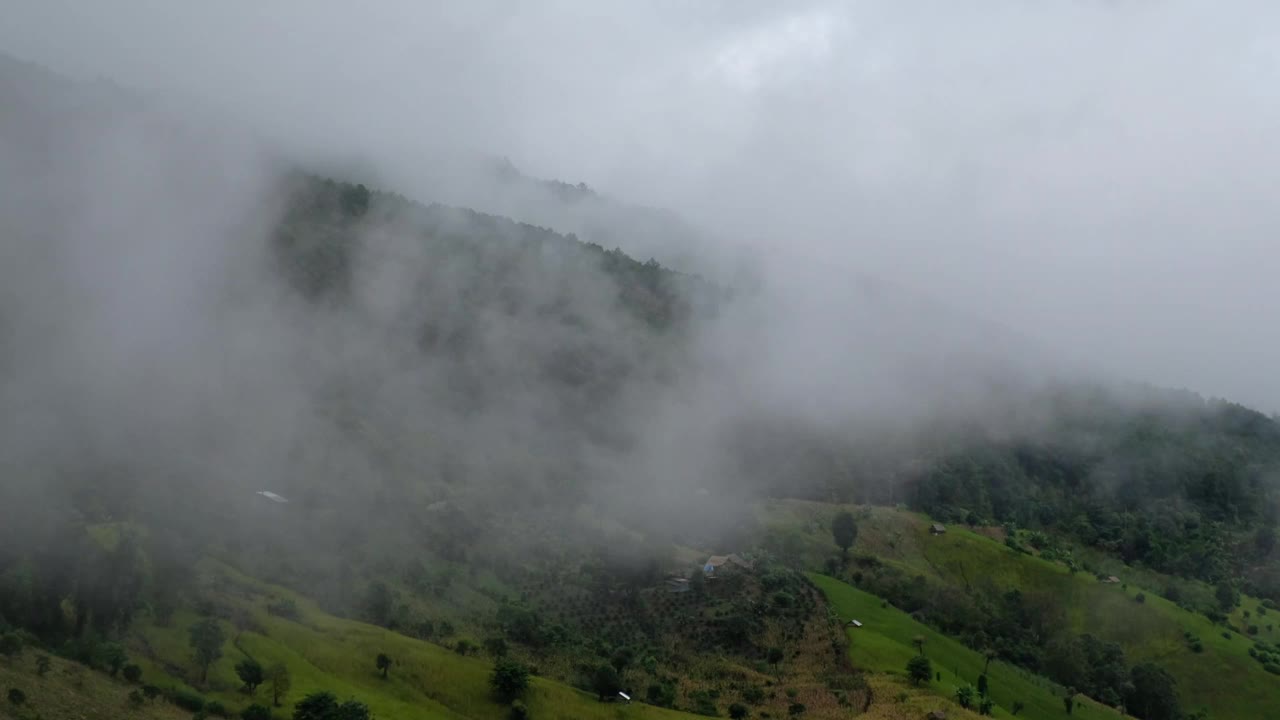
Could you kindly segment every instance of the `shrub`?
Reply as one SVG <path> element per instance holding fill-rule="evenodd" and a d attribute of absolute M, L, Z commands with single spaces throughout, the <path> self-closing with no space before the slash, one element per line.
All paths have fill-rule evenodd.
<path fill-rule="evenodd" d="M 740 703 L 733 703 L 728 707 L 729 717 L 735 720 L 741 720 L 747 717 L 749 713 L 749 709 L 744 705 Z"/>
<path fill-rule="evenodd" d="M 139 690 L 135 689 L 128 694 L 128 699 L 133 706 L 137 707 L 143 705 L 145 701 L 145 698 Z"/>
<path fill-rule="evenodd" d="M 226 718 L 230 716 L 228 710 L 218 701 L 214 700 L 208 702 L 202 710 L 207 714 L 205 715 Z"/>
<path fill-rule="evenodd" d="M 184 690 L 175 688 L 170 690 L 167 695 L 169 701 L 180 708 L 193 712 L 193 713 L 201 711 L 205 705 L 205 699 L 200 695 Z"/>
<path fill-rule="evenodd" d="M 490 686 L 499 699 L 505 702 L 515 701 L 527 688 L 529 683 L 529 672 L 527 667 L 517 661 L 503 658 L 497 662 L 490 677 Z"/>
<path fill-rule="evenodd" d="M 122 669 L 122 674 L 127 681 L 131 683 L 136 683 L 140 681 L 142 674 L 140 666 L 133 664 L 127 664 Z"/>
<path fill-rule="evenodd" d="M 265 705 L 257 704 L 252 704 L 245 708 L 240 715 L 241 720 L 271 720 L 271 709 Z"/>
<path fill-rule="evenodd" d="M 512 701 L 509 712 L 509 716 L 511 720 L 527 720 L 531 717 L 528 708 L 520 699 Z"/>
<path fill-rule="evenodd" d="M 21 689 L 15 688 L 11 688 L 8 692 L 8 701 L 15 706 L 20 706 L 24 704 L 26 700 L 26 695 Z"/>
<path fill-rule="evenodd" d="M 795 702 L 788 705 L 788 714 L 794 717 L 803 714 L 807 708 L 803 703 Z"/>
<path fill-rule="evenodd" d="M 1139 592 L 1135 597 L 1135 601 L 1139 603 L 1145 603 L 1146 597 L 1143 592 Z"/>
<path fill-rule="evenodd" d="M 753 704 L 758 704 L 763 701 L 765 694 L 763 688 L 753 685 L 743 690 L 742 697 L 746 702 Z"/>

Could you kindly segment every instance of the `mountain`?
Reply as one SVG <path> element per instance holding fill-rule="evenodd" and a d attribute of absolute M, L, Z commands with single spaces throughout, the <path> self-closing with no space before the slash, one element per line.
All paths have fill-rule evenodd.
<path fill-rule="evenodd" d="M 513 218 L 459 205 L 453 197 L 405 196 L 368 177 L 329 178 L 260 138 L 105 84 L 81 84 L 17 62 L 0 63 L 0 394 L 0 634 L 5 642 L 116 674 L 131 657 L 175 707 L 193 692 L 238 709 L 256 700 L 235 686 L 240 661 L 281 662 L 296 678 L 282 713 L 324 689 L 359 696 L 381 716 L 490 716 L 519 712 L 486 690 L 487 674 L 509 659 L 536 678 L 525 691 L 526 710 L 552 717 L 601 709 L 565 685 L 608 698 L 622 690 L 647 707 L 618 705 L 618 714 L 661 714 L 649 705 L 694 712 L 825 717 L 952 708 L 953 688 L 902 676 L 907 630 L 945 635 L 952 682 L 968 681 L 982 651 L 1001 662 L 998 714 L 1059 717 L 1054 696 L 1072 688 L 1147 720 L 1187 717 L 1194 700 L 1218 718 L 1248 717 L 1269 701 L 1266 688 L 1244 700 L 1220 693 L 1181 656 L 1213 628 L 1206 658 L 1246 664 L 1256 686 L 1276 656 L 1264 610 L 1280 598 L 1275 532 L 1280 484 L 1280 431 L 1274 419 L 1238 405 L 1165 390 L 1082 380 L 1015 335 L 863 277 L 822 285 L 796 264 L 764 265 L 758 286 L 731 286 L 608 246 L 697 241 L 674 216 L 605 199 L 583 186 L 529 179 L 505 164 L 487 173 Z M 1152 642 L 1137 644 L 1109 623 L 1100 646 L 1076 618 L 1108 605 L 1075 574 L 1093 569 L 1133 578 L 1161 602 L 1128 600 L 1126 618 L 1151 619 Z M 842 618 L 869 594 L 882 599 L 880 646 L 861 648 Z M 939 561 L 927 548 L 924 519 L 974 528 Z M 828 528 L 837 511 L 855 514 L 852 553 L 830 543 Z M 1067 601 L 1031 595 L 1033 570 L 1069 590 Z M 128 685 L 93 682 L 84 701 L 126 700 Z M 964 551 L 988 560 L 989 578 L 974 582 Z M 39 687 L 35 661 L 11 676 Z M 1106 678 L 1080 669 L 1106 654 Z M 818 508 L 777 518 L 779 503 Z M 444 672 L 450 652 L 463 659 L 456 677 Z"/>

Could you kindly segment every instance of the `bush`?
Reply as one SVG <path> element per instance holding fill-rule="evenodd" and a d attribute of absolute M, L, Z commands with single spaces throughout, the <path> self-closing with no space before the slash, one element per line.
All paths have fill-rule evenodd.
<path fill-rule="evenodd" d="M 214 700 L 207 703 L 203 709 L 206 715 L 226 718 L 230 716 L 228 710 L 218 701 Z"/>
<path fill-rule="evenodd" d="M 794 717 L 803 714 L 807 708 L 803 703 L 795 702 L 788 705 L 788 714 Z"/>
<path fill-rule="evenodd" d="M 14 657 L 20 654 L 22 649 L 22 641 L 19 635 L 13 632 L 8 632 L 0 635 L 0 655 L 10 658 Z"/>
<path fill-rule="evenodd" d="M 1143 592 L 1139 592 L 1135 597 L 1135 601 L 1139 603 L 1145 603 L 1146 597 Z"/>
<path fill-rule="evenodd" d="M 241 720 L 271 720 L 271 709 L 265 705 L 257 704 L 252 704 L 244 709 L 240 715 Z"/>
<path fill-rule="evenodd" d="M 661 707 L 673 707 L 676 696 L 676 689 L 674 685 L 670 683 L 654 683 L 649 685 L 646 691 L 646 702 L 653 705 Z"/>
<path fill-rule="evenodd" d="M 8 701 L 15 706 L 20 706 L 24 704 L 26 700 L 26 696 L 24 692 L 17 688 L 11 688 L 8 692 Z"/>
<path fill-rule="evenodd" d="M 531 717 L 528 708 L 522 701 L 517 699 L 512 702 L 509 711 L 509 716 L 511 720 L 527 720 Z"/>
<path fill-rule="evenodd" d="M 140 666 L 133 664 L 127 664 L 122 669 L 122 674 L 127 681 L 131 683 L 136 683 L 140 681 L 142 674 Z"/>
<path fill-rule="evenodd" d="M 527 688 L 529 683 L 529 671 L 527 667 L 517 661 L 503 658 L 497 662 L 490 677 L 490 686 L 499 699 L 505 702 L 510 702 L 519 698 Z"/>
<path fill-rule="evenodd" d="M 170 689 L 167 695 L 169 701 L 180 708 L 190 711 L 194 713 L 203 710 L 205 703 L 205 699 L 200 695 L 180 689 Z"/>
<path fill-rule="evenodd" d="M 139 690 L 135 689 L 128 694 L 128 699 L 133 706 L 137 707 L 143 705 L 145 701 L 145 698 Z"/>
<path fill-rule="evenodd" d="M 748 687 L 742 691 L 742 696 L 745 701 L 754 705 L 762 702 L 765 694 L 763 688 L 754 685 Z"/>
<path fill-rule="evenodd" d="M 282 598 L 282 599 L 270 601 L 267 605 L 267 610 L 269 614 L 292 620 L 299 619 L 299 612 L 295 601 L 290 598 Z"/>
<path fill-rule="evenodd" d="M 729 717 L 735 720 L 741 720 L 747 717 L 749 713 L 749 709 L 744 705 L 740 703 L 733 703 L 728 707 Z"/>

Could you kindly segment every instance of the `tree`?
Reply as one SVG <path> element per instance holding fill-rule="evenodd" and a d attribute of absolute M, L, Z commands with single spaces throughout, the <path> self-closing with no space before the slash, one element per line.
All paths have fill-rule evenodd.
<path fill-rule="evenodd" d="M 634 659 L 634 651 L 629 647 L 622 647 L 615 651 L 610 660 L 610 663 L 620 675 L 626 668 L 630 666 Z"/>
<path fill-rule="evenodd" d="M 252 704 L 241 711 L 240 716 L 241 720 L 271 720 L 271 711 L 269 707 L 259 704 Z"/>
<path fill-rule="evenodd" d="M 1130 713 L 1143 720 L 1176 720 L 1182 716 L 1176 692 L 1174 679 L 1166 670 L 1150 662 L 1134 666 L 1130 672 L 1130 684 L 1126 687 L 1125 704 Z"/>
<path fill-rule="evenodd" d="M 17 688 L 11 688 L 8 692 L 8 701 L 16 707 L 24 704 L 26 700 L 26 696 L 24 692 Z"/>
<path fill-rule="evenodd" d="M 835 544 L 842 550 L 842 554 L 847 556 L 849 548 L 855 543 L 858 532 L 856 521 L 851 513 L 843 511 L 836 515 L 833 519 L 831 528 Z"/>
<path fill-rule="evenodd" d="M 510 659 L 503 658 L 496 662 L 490 677 L 490 685 L 498 699 L 504 702 L 510 702 L 520 697 L 525 691 L 529 684 L 529 669 L 520 662 Z"/>
<path fill-rule="evenodd" d="M 978 678 L 977 689 L 979 694 L 985 698 L 988 694 L 989 687 L 987 674 L 983 673 Z"/>
<path fill-rule="evenodd" d="M 933 675 L 931 661 L 926 657 L 922 655 L 916 655 L 909 660 L 906 666 L 909 677 L 914 684 L 918 685 L 929 682 Z"/>
<path fill-rule="evenodd" d="M 11 632 L 0 634 L 0 654 L 10 659 L 20 654 L 22 649 L 22 640 L 16 633 Z"/>
<path fill-rule="evenodd" d="M 381 672 L 383 679 L 387 678 L 390 666 L 392 665 L 392 659 L 384 653 L 379 653 L 376 657 L 376 668 Z"/>
<path fill-rule="evenodd" d="M 265 681 L 265 671 L 261 664 L 252 658 L 248 658 L 236 664 L 235 671 L 240 680 L 242 681 L 244 689 L 251 695 L 255 693 L 257 688 Z"/>
<path fill-rule="evenodd" d="M 620 680 L 617 672 L 612 665 L 606 663 L 598 666 L 592 676 L 592 687 L 601 701 L 616 694 L 620 689 Z"/>
<path fill-rule="evenodd" d="M 291 676 L 286 665 L 282 663 L 275 663 L 266 671 L 266 679 L 270 687 L 273 705 L 278 708 L 281 703 L 281 699 L 287 695 L 291 687 Z"/>
<path fill-rule="evenodd" d="M 115 642 L 108 642 L 102 644 L 100 648 L 100 656 L 103 663 L 111 677 L 116 677 L 125 664 L 129 661 L 122 645 Z"/>
<path fill-rule="evenodd" d="M 1229 581 L 1224 580 L 1218 583 L 1215 589 L 1215 597 L 1223 612 L 1229 612 L 1237 606 L 1239 599 L 1239 594 Z"/>
<path fill-rule="evenodd" d="M 51 661 L 48 655 L 39 655 L 36 659 L 36 667 L 38 675 L 42 677 L 48 673 L 51 668 Z M 126 678 L 128 678 L 128 668 L 126 668 Z"/>
<path fill-rule="evenodd" d="M 142 674 L 141 668 L 136 664 L 127 664 L 122 669 L 123 676 L 129 683 L 136 683 L 140 681 Z"/>
<path fill-rule="evenodd" d="M 733 703 L 728 707 L 729 717 L 733 720 L 742 720 L 748 717 L 749 713 L 749 709 L 744 705 L 740 703 Z"/>
<path fill-rule="evenodd" d="M 206 683 L 209 666 L 222 656 L 222 647 L 226 638 L 220 625 L 215 619 L 205 619 L 189 627 L 189 644 L 193 651 L 195 660 L 201 668 L 201 681 Z"/>
<path fill-rule="evenodd" d="M 958 703 L 963 709 L 969 709 L 972 705 L 976 696 L 976 692 L 972 685 L 966 684 L 957 688 L 955 692 L 955 696 Z"/>

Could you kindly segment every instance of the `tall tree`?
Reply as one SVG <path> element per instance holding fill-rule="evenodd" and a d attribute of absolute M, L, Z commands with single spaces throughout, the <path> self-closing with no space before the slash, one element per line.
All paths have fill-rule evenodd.
<path fill-rule="evenodd" d="M 843 510 L 833 518 L 831 529 L 835 544 L 842 550 L 842 554 L 847 556 L 849 548 L 855 544 L 858 531 L 856 521 L 851 513 Z"/>
<path fill-rule="evenodd" d="M 291 676 L 286 665 L 278 662 L 272 665 L 266 672 L 266 679 L 271 690 L 273 705 L 277 707 L 281 706 L 281 699 L 287 695 L 291 687 Z"/>
<path fill-rule="evenodd" d="M 189 628 L 189 644 L 193 651 L 194 657 L 197 663 L 201 668 L 201 682 L 207 682 L 208 667 L 222 656 L 222 647 L 225 641 L 225 637 L 220 624 L 215 620 L 211 618 L 196 623 Z"/>
<path fill-rule="evenodd" d="M 235 669 L 237 675 L 242 682 L 245 690 L 251 695 L 255 693 L 258 686 L 264 682 L 265 678 L 265 672 L 263 666 L 255 660 L 251 658 L 247 658 L 236 664 Z"/>
<path fill-rule="evenodd" d="M 916 655 L 909 660 L 906 666 L 909 678 L 914 684 L 918 685 L 929 682 L 933 675 L 931 661 L 926 657 L 922 655 Z"/>

